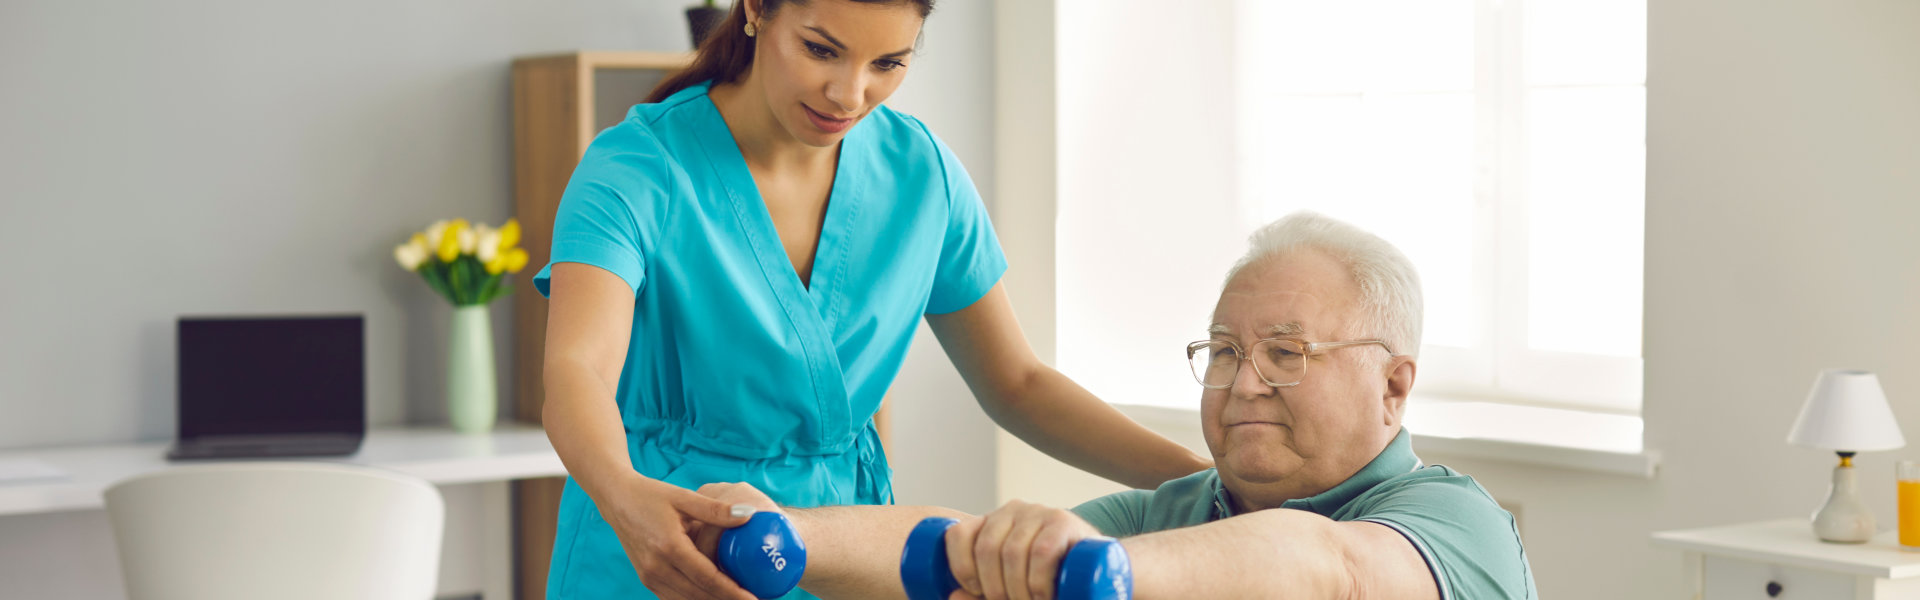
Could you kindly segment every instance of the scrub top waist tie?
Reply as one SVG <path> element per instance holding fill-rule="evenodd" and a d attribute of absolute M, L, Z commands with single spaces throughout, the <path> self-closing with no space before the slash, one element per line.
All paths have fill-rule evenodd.
<path fill-rule="evenodd" d="M 753 485 L 780 505 L 800 507 L 860 504 L 893 504 L 890 468 L 874 422 L 870 418 L 847 446 L 818 454 L 787 454 L 767 458 L 741 457 L 725 449 L 716 449 L 700 443 L 681 422 L 662 420 L 642 420 L 631 424 L 627 433 L 630 459 L 639 474 L 692 490 L 711 482 L 745 482 Z"/>

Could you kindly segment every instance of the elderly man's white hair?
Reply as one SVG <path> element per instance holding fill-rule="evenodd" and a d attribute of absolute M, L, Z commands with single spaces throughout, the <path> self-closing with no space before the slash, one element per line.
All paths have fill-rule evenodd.
<path fill-rule="evenodd" d="M 1297 211 L 1255 231 L 1249 238 L 1249 251 L 1230 268 L 1226 278 L 1229 283 L 1245 266 L 1300 250 L 1318 250 L 1344 264 L 1359 286 L 1363 315 L 1357 335 L 1376 336 L 1387 341 L 1395 354 L 1417 356 L 1421 337 L 1423 308 L 1422 292 L 1417 273 L 1410 260 L 1394 246 L 1378 236 L 1350 224 L 1310 211 Z"/>

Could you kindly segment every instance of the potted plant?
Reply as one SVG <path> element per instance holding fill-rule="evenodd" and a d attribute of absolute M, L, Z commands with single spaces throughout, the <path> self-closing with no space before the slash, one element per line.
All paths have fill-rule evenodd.
<path fill-rule="evenodd" d="M 710 31 L 720 23 L 727 14 L 727 10 L 718 7 L 715 0 L 704 0 L 703 4 L 690 7 L 686 10 L 693 46 L 696 50 L 706 38 Z"/>
<path fill-rule="evenodd" d="M 505 275 L 519 272 L 529 260 L 525 249 L 517 247 L 521 230 L 516 220 L 510 219 L 497 229 L 483 223 L 471 226 L 465 219 L 436 221 L 394 249 L 395 260 L 405 269 L 419 274 L 429 287 L 454 305 L 447 369 L 448 412 L 453 428 L 462 433 L 483 433 L 489 431 L 497 418 L 498 408 L 490 320 L 486 307 L 490 302 L 507 294 L 511 288 L 504 283 Z"/>

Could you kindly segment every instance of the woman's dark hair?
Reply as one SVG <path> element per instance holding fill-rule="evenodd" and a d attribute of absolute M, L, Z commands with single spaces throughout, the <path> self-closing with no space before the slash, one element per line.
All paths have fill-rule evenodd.
<path fill-rule="evenodd" d="M 658 103 L 680 91 L 710 79 L 716 84 L 733 82 L 752 65 L 756 38 L 745 35 L 745 3 L 751 0 L 735 0 L 728 14 L 709 34 L 706 40 L 698 47 L 696 56 L 689 67 L 668 77 L 655 87 L 646 99 L 645 103 Z M 857 2 L 879 4 L 909 3 L 917 6 L 923 19 L 932 12 L 935 0 L 849 0 Z M 792 3 L 805 4 L 808 0 L 759 0 L 762 19 L 770 19 L 782 5 Z"/>

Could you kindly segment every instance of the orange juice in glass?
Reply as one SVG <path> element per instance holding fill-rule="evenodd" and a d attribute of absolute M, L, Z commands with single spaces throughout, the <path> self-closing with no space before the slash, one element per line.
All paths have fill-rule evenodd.
<path fill-rule="evenodd" d="M 1898 507 L 1897 511 L 1899 544 L 1907 551 L 1920 551 L 1920 462 L 1910 461 L 1899 461 L 1896 466 Z"/>

